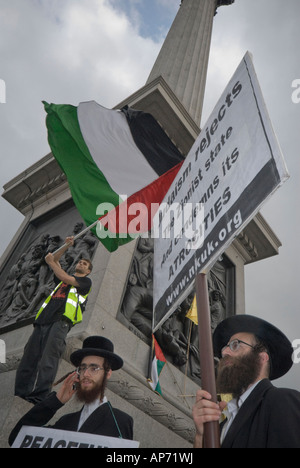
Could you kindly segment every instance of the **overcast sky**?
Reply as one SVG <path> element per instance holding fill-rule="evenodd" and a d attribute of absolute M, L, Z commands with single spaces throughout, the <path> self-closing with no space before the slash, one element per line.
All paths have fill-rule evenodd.
<path fill-rule="evenodd" d="M 144 85 L 167 32 L 177 12 L 181 0 L 0 0 L 0 79 L 6 82 L 6 103 L 0 102 L 0 179 L 1 187 L 49 152 L 42 101 L 78 105 L 80 101 L 95 100 L 109 109 Z M 293 80 L 300 79 L 299 34 L 300 0 L 236 0 L 235 5 L 220 8 L 215 19 L 202 124 L 204 124 L 247 49 L 252 53 L 255 67 L 271 119 L 291 175 L 290 179 L 262 209 L 262 213 L 283 244 L 279 256 L 246 267 L 246 312 L 263 317 L 282 329 L 292 341 L 300 338 L 300 320 L 297 273 L 299 261 L 298 244 L 300 237 L 299 209 L 300 193 L 299 155 L 300 147 L 300 103 L 293 102 L 292 95 L 300 97 L 292 86 Z M 1 197 L 0 255 L 4 252 L 10 240 L 23 220 L 22 216 Z M 300 389 L 300 366 L 298 363 L 286 377 L 274 383 Z"/>

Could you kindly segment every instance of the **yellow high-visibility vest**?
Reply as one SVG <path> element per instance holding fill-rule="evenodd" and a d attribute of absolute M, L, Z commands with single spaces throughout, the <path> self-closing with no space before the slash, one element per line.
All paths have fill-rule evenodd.
<path fill-rule="evenodd" d="M 86 300 L 91 290 L 84 296 L 79 294 L 74 286 L 71 286 L 70 290 L 68 294 L 65 306 L 65 311 L 63 315 L 69 319 L 72 323 L 74 325 L 82 321 L 82 311 L 81 306 Z M 63 282 L 60 282 L 57 286 L 47 298 L 41 307 L 36 316 L 35 320 L 37 320 L 40 315 L 46 307 L 50 301 L 55 292 L 59 289 Z"/>

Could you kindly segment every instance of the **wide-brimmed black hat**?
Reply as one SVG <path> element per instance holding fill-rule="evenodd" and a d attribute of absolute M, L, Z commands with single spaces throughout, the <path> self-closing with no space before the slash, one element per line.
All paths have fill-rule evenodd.
<path fill-rule="evenodd" d="M 257 317 L 249 315 L 238 315 L 227 318 L 216 327 L 213 337 L 214 350 L 217 357 L 221 358 L 221 352 L 223 347 L 227 345 L 233 335 L 240 333 L 253 333 L 266 347 L 270 356 L 271 364 L 270 380 L 274 380 L 279 378 L 286 374 L 293 365 L 292 354 L 293 356 L 293 348 L 290 341 L 288 339 L 279 329 L 266 321 Z"/>
<path fill-rule="evenodd" d="M 70 359 L 72 363 L 75 367 L 79 366 L 83 358 L 87 356 L 99 356 L 107 359 L 111 365 L 111 370 L 119 370 L 123 365 L 123 359 L 114 353 L 114 346 L 112 342 L 108 339 L 104 337 L 100 336 L 90 336 L 83 341 L 83 345 L 82 349 L 77 350 L 71 354 Z"/>

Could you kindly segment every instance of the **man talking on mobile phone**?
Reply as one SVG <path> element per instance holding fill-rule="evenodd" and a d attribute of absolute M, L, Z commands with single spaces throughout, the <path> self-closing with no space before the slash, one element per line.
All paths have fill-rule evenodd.
<path fill-rule="evenodd" d="M 117 438 L 133 439 L 133 421 L 132 417 L 119 409 L 113 408 L 105 396 L 105 390 L 107 382 L 111 377 L 113 371 L 120 369 L 123 365 L 123 360 L 114 351 L 113 343 L 109 339 L 99 336 L 91 336 L 84 340 L 82 349 L 78 350 L 71 354 L 70 359 L 76 370 L 67 376 L 58 392 L 53 392 L 43 401 L 33 407 L 17 424 L 11 433 L 9 439 L 9 444 L 12 445 L 22 426 L 31 426 L 40 427 L 44 426 L 50 421 L 57 411 L 70 401 L 74 395 L 84 405 L 80 411 L 63 416 L 50 428 L 55 429 L 80 432 Z"/>

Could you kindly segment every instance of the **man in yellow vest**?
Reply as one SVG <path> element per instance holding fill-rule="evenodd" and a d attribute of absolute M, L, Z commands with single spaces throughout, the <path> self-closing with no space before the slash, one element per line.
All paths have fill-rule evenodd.
<path fill-rule="evenodd" d="M 24 350 L 24 354 L 17 371 L 15 385 L 15 395 L 35 404 L 43 400 L 50 393 L 52 385 L 55 379 L 60 359 L 65 349 L 67 334 L 73 326 L 82 321 L 82 309 L 91 290 L 92 281 L 88 276 L 92 270 L 92 262 L 88 259 L 81 259 L 76 266 L 74 275 L 70 275 L 62 269 L 59 260 L 66 251 L 73 243 L 73 237 L 68 237 L 64 248 L 54 255 L 50 253 L 44 259 L 53 272 L 57 286 L 39 309 L 34 322 L 34 330 Z"/>

